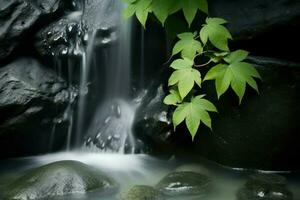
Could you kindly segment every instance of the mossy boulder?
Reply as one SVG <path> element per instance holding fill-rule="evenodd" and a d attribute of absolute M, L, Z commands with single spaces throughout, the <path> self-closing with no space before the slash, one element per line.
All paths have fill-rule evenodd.
<path fill-rule="evenodd" d="M 83 194 L 87 192 L 94 191 L 103 192 L 111 192 L 117 190 L 117 186 L 116 182 L 102 173 L 102 172 L 82 163 L 75 161 L 61 161 L 53 163 L 31 170 L 23 176 L 18 179 L 8 186 L 4 195 L 4 200 L 30 200 L 75 194 Z"/>
<path fill-rule="evenodd" d="M 170 196 L 199 196 L 206 195 L 208 194 L 212 184 L 211 183 L 211 179 L 207 176 L 202 174 L 189 171 L 182 171 L 180 172 L 172 172 L 165 176 L 156 186 L 157 189 L 165 194 L 165 195 Z"/>
<path fill-rule="evenodd" d="M 240 189 L 237 194 L 238 200 L 292 200 L 293 198 L 293 194 L 286 188 L 287 180 L 283 176 L 271 174 L 269 175 L 262 174 L 258 174 L 260 175 L 255 175 L 251 176 L 249 180 L 246 183 L 243 188 Z"/>
<path fill-rule="evenodd" d="M 272 185 L 281 186 L 283 187 L 287 185 L 287 181 L 285 177 L 280 175 L 274 174 L 254 174 L 256 175 L 251 175 L 249 179 L 246 184 L 247 187 L 249 188 L 253 188 L 253 186 L 264 185 Z"/>
<path fill-rule="evenodd" d="M 211 175 L 211 171 L 206 167 L 200 164 L 194 163 L 189 163 L 181 165 L 174 170 L 178 172 L 184 171 L 187 171 L 199 173 L 204 174 L 209 176 Z"/>
<path fill-rule="evenodd" d="M 165 198 L 163 194 L 158 190 L 150 186 L 142 185 L 135 185 L 123 196 L 120 198 L 123 200 L 165 200 Z"/>

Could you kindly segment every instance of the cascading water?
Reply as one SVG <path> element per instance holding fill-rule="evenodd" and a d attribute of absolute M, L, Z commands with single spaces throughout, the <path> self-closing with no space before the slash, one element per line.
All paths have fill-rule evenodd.
<path fill-rule="evenodd" d="M 84 143 L 84 150 L 91 151 L 113 152 L 115 153 L 134 152 L 134 140 L 131 128 L 134 118 L 135 110 L 137 106 L 134 102 L 130 95 L 131 81 L 131 22 L 123 20 L 121 16 L 122 5 L 119 0 L 103 2 L 103 8 L 97 17 L 99 21 L 97 23 L 102 20 L 103 22 L 100 26 L 89 33 L 88 42 L 86 49 L 82 54 L 82 61 L 80 73 L 80 78 L 79 95 L 77 111 L 76 127 L 70 130 L 76 130 L 74 135 L 77 148 Z M 86 108 L 89 104 L 89 100 L 87 97 L 87 92 L 92 93 L 94 92 L 100 95 L 98 108 L 93 110 L 95 112 L 90 124 L 85 120 L 87 115 L 91 115 Z M 104 74 L 103 79 L 98 86 L 94 86 L 92 91 L 89 88 L 89 83 L 93 82 L 89 79 L 96 75 L 90 71 L 100 71 Z M 114 15 L 117 19 L 113 27 L 102 19 L 107 15 Z M 96 51 L 95 48 L 100 48 L 102 51 Z M 94 77 L 94 79 L 99 79 L 99 77 Z M 91 6 L 87 2 L 87 6 Z M 83 143 L 82 139 L 86 140 Z M 106 30 L 110 27 L 110 30 Z M 68 141 L 71 141 L 69 137 Z"/>
<path fill-rule="evenodd" d="M 69 88 L 69 103 L 63 115 L 54 121 L 51 137 L 49 143 L 49 151 L 52 150 L 54 141 L 57 134 L 57 124 L 64 122 L 68 127 L 66 141 L 66 149 L 77 148 L 84 146 L 84 149 L 90 151 L 102 151 L 118 153 L 129 152 L 134 152 L 134 140 L 132 136 L 131 129 L 137 104 L 131 97 L 131 22 L 123 20 L 121 16 L 123 6 L 119 0 L 99 0 L 95 1 L 86 1 L 81 11 L 72 12 L 66 18 L 70 23 L 67 28 L 67 32 L 73 35 L 68 48 L 61 51 L 63 52 L 51 52 L 56 58 L 56 71 L 61 76 L 66 76 Z M 77 85 L 78 93 L 74 92 L 74 84 Z M 66 61 L 64 55 L 68 55 Z M 74 103 L 77 97 L 77 104 Z"/>

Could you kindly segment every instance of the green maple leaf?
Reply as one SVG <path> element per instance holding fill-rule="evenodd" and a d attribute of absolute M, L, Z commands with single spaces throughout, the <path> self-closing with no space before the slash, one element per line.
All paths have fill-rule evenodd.
<path fill-rule="evenodd" d="M 169 15 L 174 13 L 180 10 L 180 1 L 176 0 L 153 0 L 153 3 L 151 4 L 151 8 L 154 14 L 160 22 L 161 22 L 163 26 L 166 20 Z"/>
<path fill-rule="evenodd" d="M 170 92 L 170 94 L 165 97 L 164 102 L 167 105 L 177 105 L 177 104 L 182 102 L 182 100 L 178 91 L 178 90 L 171 89 Z"/>
<path fill-rule="evenodd" d="M 123 13 L 124 17 L 127 18 L 128 18 L 134 15 L 134 13 L 141 24 L 142 24 L 145 29 L 146 22 L 149 14 L 150 12 L 151 14 L 151 6 L 152 0 L 125 0 L 125 4 L 126 2 L 128 5 L 125 9 Z"/>
<path fill-rule="evenodd" d="M 244 60 L 248 57 L 249 53 L 249 52 L 242 50 L 239 50 L 232 52 L 229 54 L 223 54 L 227 56 L 223 59 L 228 63 L 231 63 L 243 61 Z"/>
<path fill-rule="evenodd" d="M 181 52 L 182 57 L 185 58 L 192 60 L 193 60 L 196 54 L 198 53 L 202 53 L 203 49 L 202 44 L 198 41 L 195 38 L 195 34 L 187 32 L 185 33 L 179 34 L 178 37 L 180 39 L 175 45 L 172 52 L 172 55 L 175 55 Z"/>
<path fill-rule="evenodd" d="M 178 106 L 174 112 L 173 116 L 173 120 L 174 128 L 184 121 L 185 120 L 186 125 L 193 139 L 194 139 L 201 122 L 202 122 L 208 127 L 211 129 L 211 120 L 210 116 L 208 112 L 217 112 L 217 110 L 215 106 L 209 101 L 203 98 L 205 96 L 203 95 L 202 95 L 194 97 L 191 101 L 192 102 L 186 102 Z"/>
<path fill-rule="evenodd" d="M 195 63 L 191 60 L 187 58 L 182 58 L 184 59 L 178 59 L 173 61 L 170 66 L 171 67 L 174 69 L 178 70 L 179 69 L 188 68 L 192 68 L 192 67 L 194 64 Z"/>
<path fill-rule="evenodd" d="M 194 62 L 188 59 L 176 59 L 171 65 L 172 69 L 176 69 L 171 76 L 169 80 L 169 86 L 171 86 L 177 84 L 179 93 L 182 99 L 184 99 L 187 95 L 193 88 L 195 83 L 200 87 L 201 87 L 201 75 L 199 71 L 193 68 L 192 69 L 193 63 Z"/>
<path fill-rule="evenodd" d="M 195 17 L 198 10 L 200 10 L 205 13 L 207 14 L 208 12 L 208 5 L 207 0 L 181 0 L 181 6 L 185 17 L 190 27 Z"/>
<path fill-rule="evenodd" d="M 224 19 L 218 18 L 207 18 L 206 20 L 206 24 L 204 25 L 203 26 L 200 32 L 200 37 L 203 44 L 206 44 L 208 40 L 217 48 L 224 51 L 229 51 L 228 43 L 228 39 L 232 39 L 232 37 L 230 33 L 227 28 L 224 27 L 223 24 L 227 23 Z"/>
<path fill-rule="evenodd" d="M 182 9 L 186 20 L 190 26 L 194 19 L 198 10 L 200 10 L 207 14 L 208 12 L 208 7 L 207 0 L 122 0 L 128 5 L 124 12 L 124 17 L 126 18 L 136 15 L 138 19 L 144 27 L 149 13 L 153 12 L 159 21 L 164 25 L 165 22 L 168 16 Z"/>
<path fill-rule="evenodd" d="M 248 52 L 240 50 L 231 53 L 223 59 L 228 63 L 224 64 L 219 64 L 211 68 L 206 75 L 204 80 L 215 80 L 215 84 L 218 98 L 227 91 L 230 85 L 239 98 L 240 104 L 245 93 L 247 83 L 249 85 L 258 92 L 257 84 L 254 78 L 261 78 L 259 74 L 255 68 L 250 64 L 242 61 L 248 56 Z"/>

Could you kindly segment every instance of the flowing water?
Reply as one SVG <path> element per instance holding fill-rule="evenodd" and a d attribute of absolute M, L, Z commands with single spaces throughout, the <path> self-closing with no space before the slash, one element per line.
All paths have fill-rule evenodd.
<path fill-rule="evenodd" d="M 93 153 L 73 152 L 65 153 L 51 154 L 42 156 L 8 160 L 4 161 L 0 161 L 0 195 L 1 193 L 1 187 L 12 181 L 17 177 L 23 174 L 26 170 L 53 162 L 63 160 L 76 160 L 92 166 L 101 170 L 114 179 L 119 183 L 121 187 L 119 192 L 113 195 L 103 197 L 101 193 L 97 192 L 91 192 L 84 195 L 68 196 L 62 197 L 48 198 L 48 200 L 71 200 L 75 199 L 86 200 L 118 200 L 120 196 L 132 186 L 137 184 L 142 185 L 148 185 L 155 186 L 165 175 L 174 170 L 187 170 L 199 172 L 207 175 L 212 178 L 213 189 L 206 195 L 201 197 L 191 197 L 185 196 L 177 198 L 177 200 L 196 200 L 200 199 L 207 200 L 236 200 L 236 192 L 242 187 L 246 181 L 248 176 L 253 173 L 243 171 L 239 171 L 225 168 L 205 160 L 199 160 L 196 162 L 193 158 L 193 163 L 186 161 L 178 161 L 174 160 L 164 161 L 145 155 L 136 155 L 106 154 Z M 293 192 L 294 200 L 300 200 L 300 173 L 286 173 L 282 175 L 288 179 L 288 189 Z"/>
<path fill-rule="evenodd" d="M 131 72 L 132 65 L 131 61 L 132 25 L 130 20 L 124 21 L 121 15 L 123 7 L 120 0 L 112 0 L 110 1 L 100 0 L 98 1 L 87 1 L 85 7 L 82 12 L 76 12 L 68 14 L 68 19 L 78 23 L 83 19 L 86 26 L 86 32 L 83 39 L 81 35 L 76 39 L 73 50 L 67 63 L 63 63 L 60 57 L 57 58 L 56 66 L 58 75 L 62 75 L 62 68 L 66 65 L 69 85 L 71 92 L 76 74 L 79 75 L 77 83 L 78 87 L 77 105 L 74 107 L 74 98 L 70 94 L 70 102 L 62 118 L 57 121 L 67 121 L 68 127 L 66 142 L 66 150 L 82 148 L 83 151 L 124 153 L 126 148 L 127 153 L 134 152 L 134 148 L 135 144 L 131 129 L 137 105 L 132 97 Z M 49 144 L 50 153 L 52 148 L 56 133 L 56 123 L 54 123 Z M 85 19 L 83 18 L 91 13 L 85 14 L 86 10 L 92 13 L 92 18 Z M 93 143 L 89 142 L 93 138 Z"/>

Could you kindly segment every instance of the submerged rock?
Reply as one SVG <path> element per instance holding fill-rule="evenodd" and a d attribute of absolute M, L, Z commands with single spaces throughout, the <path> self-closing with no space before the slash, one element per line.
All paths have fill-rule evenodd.
<path fill-rule="evenodd" d="M 202 165 L 194 163 L 189 163 L 191 164 L 185 164 L 180 166 L 175 169 L 175 171 L 179 172 L 182 171 L 187 171 L 199 173 L 207 175 L 210 175 L 211 173 L 211 171 L 209 169 Z"/>
<path fill-rule="evenodd" d="M 26 155 L 38 152 L 43 152 L 47 151 L 54 119 L 59 117 L 66 108 L 69 102 L 69 98 L 70 92 L 65 81 L 59 77 L 52 71 L 46 68 L 34 59 L 24 58 L 11 63 L 0 69 L 0 157 L 14 156 L 19 155 Z M 61 144 L 61 139 L 65 136 L 62 134 L 58 136 L 59 139 L 57 144 Z"/>
<path fill-rule="evenodd" d="M 250 178 L 247 182 L 246 184 L 247 188 L 252 188 L 259 185 L 270 185 L 285 186 L 287 185 L 287 181 L 285 177 L 280 175 L 274 174 L 258 174 L 250 176 Z"/>
<path fill-rule="evenodd" d="M 166 199 L 162 193 L 154 188 L 150 186 L 140 185 L 135 185 L 137 186 L 133 186 L 123 197 L 120 198 L 123 200 L 164 200 Z"/>
<path fill-rule="evenodd" d="M 75 161 L 61 161 L 49 164 L 32 170 L 20 178 L 15 181 L 7 187 L 4 197 L 8 200 L 10 199 L 19 200 L 31 200 L 59 196 L 74 194 L 84 194 L 84 193 L 96 190 L 99 192 L 102 191 L 102 193 L 115 191 L 117 188 L 117 184 L 113 180 L 102 173 L 102 172 L 82 163 Z"/>
<path fill-rule="evenodd" d="M 212 186 L 211 179 L 207 176 L 199 173 L 187 171 L 181 171 L 179 172 L 173 172 L 164 177 L 156 186 L 157 189 L 162 192 L 166 195 L 171 196 L 198 196 L 207 195 Z"/>
<path fill-rule="evenodd" d="M 11 53 L 22 39 L 27 36 L 28 32 L 37 22 L 42 17 L 49 17 L 56 13 L 59 9 L 63 8 L 64 1 L 58 0 L 45 0 L 41 1 L 33 0 L 0 0 L 0 54 L 0 59 L 4 58 L 11 54 Z"/>
<path fill-rule="evenodd" d="M 293 196 L 291 192 L 288 190 L 284 188 L 278 187 L 263 187 L 265 188 L 260 188 L 256 190 L 251 190 L 247 188 L 242 188 L 244 189 L 239 190 L 238 196 L 238 200 L 293 200 Z"/>
<path fill-rule="evenodd" d="M 285 178 L 281 176 L 277 175 L 265 175 L 261 174 L 263 175 L 257 175 L 251 176 L 249 180 L 246 183 L 244 187 L 239 190 L 237 194 L 238 200 L 291 200 L 293 199 L 293 195 L 286 187 L 287 182 Z"/>

